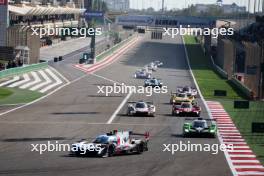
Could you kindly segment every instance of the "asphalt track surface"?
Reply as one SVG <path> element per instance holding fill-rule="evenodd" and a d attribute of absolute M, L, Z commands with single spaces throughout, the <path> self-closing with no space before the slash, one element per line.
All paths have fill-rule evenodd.
<path fill-rule="evenodd" d="M 176 144 L 189 142 L 199 144 L 213 144 L 218 143 L 218 139 L 206 138 L 182 138 L 182 126 L 184 122 L 184 117 L 172 117 L 169 102 L 170 93 L 164 94 L 155 94 L 149 97 L 141 94 L 132 94 L 128 101 L 135 101 L 140 99 L 153 101 L 157 108 L 156 117 L 128 117 L 124 115 L 126 111 L 126 104 L 109 125 L 108 120 L 126 96 L 126 94 L 112 94 L 107 97 L 102 94 L 97 94 L 99 85 L 113 85 L 109 79 L 128 85 L 143 85 L 143 80 L 133 78 L 134 71 L 153 60 L 161 60 L 165 65 L 154 73 L 155 77 L 162 79 L 165 85 L 169 86 L 169 91 L 175 90 L 177 86 L 190 85 L 194 86 L 191 76 L 188 70 L 181 38 L 179 37 L 173 39 L 153 40 L 146 34 L 137 45 L 121 56 L 119 60 L 114 63 L 95 73 L 108 79 L 105 79 L 92 75 L 85 76 L 80 79 L 41 101 L 0 117 L 0 175 L 71 175 L 106 176 L 112 175 L 121 176 L 141 176 L 210 175 L 229 176 L 231 172 L 224 156 L 223 152 L 214 155 L 209 152 L 177 152 L 173 155 L 168 152 L 163 152 L 163 144 Z M 53 142 L 66 143 L 70 144 L 83 138 L 91 139 L 100 134 L 113 129 L 129 129 L 139 133 L 150 132 L 149 151 L 139 155 L 129 155 L 104 158 L 73 157 L 68 155 L 68 152 L 47 152 L 41 155 L 36 152 L 31 152 L 31 144 Z M 203 111 L 202 116 L 207 117 L 204 105 L 202 105 Z M 69 69 L 76 75 L 80 71 Z M 198 98 L 199 104 L 203 103 Z"/>

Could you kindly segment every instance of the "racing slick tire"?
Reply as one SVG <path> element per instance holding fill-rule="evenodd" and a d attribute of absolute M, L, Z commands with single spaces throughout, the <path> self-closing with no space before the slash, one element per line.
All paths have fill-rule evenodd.
<path fill-rule="evenodd" d="M 211 134 L 210 137 L 212 138 L 216 138 L 216 134 L 214 133 L 215 134 Z"/>
<path fill-rule="evenodd" d="M 142 142 L 136 146 L 136 153 L 140 154 L 144 152 L 144 143 Z"/>
<path fill-rule="evenodd" d="M 115 146 L 112 144 L 111 144 L 106 147 L 105 148 L 103 154 L 100 156 L 104 158 L 113 156 L 114 154 Z"/>
<path fill-rule="evenodd" d="M 127 116 L 133 116 L 133 113 L 132 115 L 131 111 L 128 110 L 127 112 Z"/>

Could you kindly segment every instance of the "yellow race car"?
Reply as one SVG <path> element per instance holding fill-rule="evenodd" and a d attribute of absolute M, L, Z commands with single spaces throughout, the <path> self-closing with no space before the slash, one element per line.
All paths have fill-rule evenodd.
<path fill-rule="evenodd" d="M 194 96 L 188 96 L 187 93 L 179 93 L 171 92 L 170 104 L 181 104 L 183 102 L 187 102 L 194 103 L 192 102 L 196 99 L 195 98 Z"/>

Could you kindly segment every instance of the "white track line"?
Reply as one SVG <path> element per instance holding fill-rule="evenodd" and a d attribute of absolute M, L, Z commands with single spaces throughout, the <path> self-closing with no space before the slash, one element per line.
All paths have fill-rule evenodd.
<path fill-rule="evenodd" d="M 243 160 L 232 160 L 234 164 L 235 163 L 255 163 L 262 164 L 257 160 L 245 160 L 247 161 Z"/>
<path fill-rule="evenodd" d="M 243 176 L 241 175 L 250 176 L 255 176 L 260 175 L 258 176 L 263 176 L 264 174 L 263 172 L 256 172 L 252 171 L 249 171 L 245 172 L 237 172 L 239 176 L 240 175 Z"/>
<path fill-rule="evenodd" d="M 50 69 L 62 78 L 67 82 L 65 83 L 69 83 L 70 81 L 68 79 L 55 69 L 53 67 L 49 66 Z"/>
<path fill-rule="evenodd" d="M 110 124 L 112 123 L 116 116 L 125 104 L 130 97 L 131 97 L 132 93 L 133 92 L 129 92 L 118 107 L 117 108 L 114 113 L 113 113 L 109 119 L 106 124 Z M 90 74 L 97 77 L 108 81 L 114 83 L 121 85 L 122 84 L 118 82 L 108 78 L 98 75 L 94 73 L 92 73 Z M 124 83 L 123 85 L 125 85 Z"/>
<path fill-rule="evenodd" d="M 12 84 L 8 86 L 6 86 L 11 88 L 19 86 L 31 80 L 30 79 L 30 78 L 28 74 L 23 74 L 23 77 L 24 79 L 20 81 L 12 83 Z"/>
<path fill-rule="evenodd" d="M 34 91 L 35 91 L 40 88 L 46 85 L 51 83 L 52 81 L 51 80 L 46 74 L 43 70 L 39 70 L 39 72 L 41 75 L 45 80 L 45 82 L 43 82 L 29 89 L 29 90 Z"/>
<path fill-rule="evenodd" d="M 19 76 L 15 76 L 13 79 L 6 81 L 0 84 L 0 87 L 2 87 L 12 83 L 18 81 L 20 77 Z"/>
<path fill-rule="evenodd" d="M 115 118 L 118 113 L 126 103 L 129 98 L 131 97 L 132 93 L 133 92 L 129 92 L 126 97 L 125 97 L 121 103 L 115 111 L 107 122 L 107 124 L 111 124 L 112 122 Z"/>
<path fill-rule="evenodd" d="M 63 83 L 50 69 L 46 69 L 46 71 L 55 81 L 55 83 L 48 86 L 40 90 L 39 92 L 44 93 L 53 88 Z"/>
<path fill-rule="evenodd" d="M 239 168 L 264 168 L 262 165 L 237 165 L 234 167 Z"/>
<path fill-rule="evenodd" d="M 111 82 L 115 83 L 119 85 L 123 85 L 122 84 L 118 82 L 113 80 L 99 75 L 94 73 L 92 73 L 90 74 L 94 76 L 108 81 Z"/>
<path fill-rule="evenodd" d="M 34 77 L 34 81 L 32 81 L 21 86 L 18 88 L 24 89 L 29 88 L 29 87 L 34 85 L 40 82 L 41 82 L 41 80 L 38 75 L 34 70 L 32 73 L 31 71 L 32 76 Z"/>

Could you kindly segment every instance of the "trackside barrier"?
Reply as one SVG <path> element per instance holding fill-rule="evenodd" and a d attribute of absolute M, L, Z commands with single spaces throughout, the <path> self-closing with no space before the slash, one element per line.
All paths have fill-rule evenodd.
<path fill-rule="evenodd" d="M 210 59 L 212 63 L 213 67 L 213 68 L 222 78 L 227 79 L 228 79 L 228 75 L 226 71 L 225 71 L 220 67 L 216 64 L 215 63 L 212 56 L 210 56 Z M 198 43 L 200 43 L 200 45 L 204 53 L 207 52 L 204 50 L 206 50 L 202 45 L 201 41 L 196 37 L 195 36 L 195 41 Z"/>
<path fill-rule="evenodd" d="M 247 87 L 243 84 L 237 79 L 234 77 L 232 77 L 230 81 L 244 94 L 247 98 L 251 99 L 255 98 L 253 96 L 253 94 L 252 90 Z"/>
<path fill-rule="evenodd" d="M 253 99 L 255 98 L 254 95 L 253 91 L 240 82 L 239 80 L 232 76 L 230 80 L 233 85 L 239 90 L 249 99 Z M 228 75 L 226 71 L 225 71 L 220 67 L 216 64 L 215 63 L 212 56 L 210 56 L 211 61 L 213 66 L 213 68 L 222 78 L 227 79 L 228 79 Z M 205 53 L 205 48 L 202 47 L 202 44 L 201 47 Z M 198 41 L 200 40 L 196 37 L 195 36 L 197 42 Z"/>
<path fill-rule="evenodd" d="M 135 35 L 133 35 L 124 40 L 119 43 L 116 44 L 108 49 L 101 53 L 96 56 L 96 61 L 99 61 L 109 54 L 114 52 L 116 50 L 122 46 L 126 43 L 132 40 L 133 37 L 134 39 Z"/>
<path fill-rule="evenodd" d="M 214 69 L 222 78 L 227 79 L 228 79 L 228 75 L 227 72 L 222 69 L 222 68 L 215 64 L 215 63 L 212 56 L 209 57 L 211 57 L 211 61 Z"/>
<path fill-rule="evenodd" d="M 44 63 L 33 64 L 21 67 L 12 68 L 1 71 L 0 72 L 0 79 L 3 78 L 7 77 L 21 74 L 36 70 L 37 70 L 48 67 L 48 62 L 42 62 Z"/>

